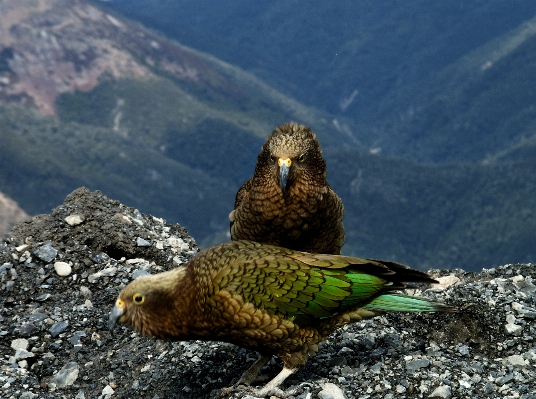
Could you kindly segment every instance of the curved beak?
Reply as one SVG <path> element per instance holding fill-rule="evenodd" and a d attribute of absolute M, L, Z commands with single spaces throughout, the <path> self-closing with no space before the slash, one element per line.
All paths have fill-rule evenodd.
<path fill-rule="evenodd" d="M 120 301 L 118 301 L 111 311 L 109 316 L 108 325 L 110 331 L 112 336 L 113 336 L 113 330 L 117 322 L 123 315 L 124 311 L 122 307 L 118 306 Z"/>
<path fill-rule="evenodd" d="M 279 168 L 280 186 L 283 192 L 284 191 L 285 191 L 288 179 L 288 176 L 290 168 L 292 162 L 290 158 L 285 159 L 279 158 L 278 161 Z"/>

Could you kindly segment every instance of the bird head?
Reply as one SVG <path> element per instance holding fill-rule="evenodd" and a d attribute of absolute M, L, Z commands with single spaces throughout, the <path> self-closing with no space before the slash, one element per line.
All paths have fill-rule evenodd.
<path fill-rule="evenodd" d="M 325 167 L 325 162 L 322 156 L 322 151 L 314 133 L 308 127 L 291 122 L 287 124 L 280 126 L 269 136 L 261 151 L 258 164 L 270 169 L 269 173 L 278 183 L 283 193 L 297 181 L 302 180 L 309 182 L 323 182 L 326 176 Z"/>
<path fill-rule="evenodd" d="M 184 268 L 179 268 L 170 271 L 151 276 L 143 277 L 133 281 L 124 288 L 119 295 L 110 313 L 108 323 L 109 330 L 113 334 L 114 327 L 118 322 L 132 326 L 137 331 L 147 336 L 152 336 L 160 338 L 168 338 L 172 333 L 168 321 L 171 315 L 172 304 L 176 303 L 180 296 L 174 295 L 177 283 L 185 272 Z"/>

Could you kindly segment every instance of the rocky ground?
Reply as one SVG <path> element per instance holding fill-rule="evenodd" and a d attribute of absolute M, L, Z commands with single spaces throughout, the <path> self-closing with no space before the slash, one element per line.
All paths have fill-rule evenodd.
<path fill-rule="evenodd" d="M 198 250 L 195 242 L 180 225 L 168 225 L 164 220 L 143 214 L 97 192 L 79 188 L 49 215 L 42 215 L 18 224 L 0 245 L 0 398 L 218 398 L 220 388 L 231 385 L 256 358 L 255 353 L 224 343 L 196 342 L 167 343 L 143 338 L 124 327 L 118 328 L 113 338 L 107 330 L 108 312 L 122 287 L 137 276 L 167 270 L 188 261 Z M 474 274 L 458 270 L 430 271 L 443 283 L 419 293 L 458 306 L 459 313 L 416 315 L 393 314 L 345 327 L 334 334 L 307 365 L 286 381 L 284 388 L 300 387 L 295 399 L 384 398 L 536 398 L 536 274 L 534 265 L 507 265 Z M 263 371 L 271 377 L 279 371 L 280 364 L 273 360 Z"/>

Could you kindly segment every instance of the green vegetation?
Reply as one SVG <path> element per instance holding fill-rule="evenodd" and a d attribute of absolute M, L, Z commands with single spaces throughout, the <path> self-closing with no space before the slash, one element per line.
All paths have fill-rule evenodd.
<path fill-rule="evenodd" d="M 347 243 L 343 249 L 343 253 L 398 260 L 424 269 L 434 267 L 474 270 L 501 264 L 534 261 L 536 253 L 536 176 L 533 172 L 536 167 L 536 158 L 522 161 L 483 165 L 419 165 L 413 162 L 393 159 L 347 150 L 327 153 L 329 179 L 331 184 L 341 197 L 345 206 L 345 226 L 347 230 Z"/>
<path fill-rule="evenodd" d="M 62 123 L 19 108 L 1 106 L 0 111 L 0 134 L 3 154 L 0 158 L 0 190 L 18 201 L 21 206 L 31 214 L 46 213 L 61 203 L 68 193 L 81 186 L 100 190 L 110 197 L 146 212 L 187 226 L 194 237 L 204 237 L 215 224 L 222 230 L 236 192 L 222 181 L 213 178 L 199 170 L 168 158 L 139 141 L 126 138 L 108 129 L 73 123 Z"/>
<path fill-rule="evenodd" d="M 349 120 L 354 139 L 367 148 L 381 148 L 383 154 L 408 158 L 424 162 L 477 162 L 488 158 L 534 135 L 536 92 L 535 56 L 536 52 L 536 3 L 530 0 L 517 1 L 514 6 L 509 0 L 454 2 L 420 0 L 411 2 L 392 0 L 379 2 L 346 0 L 334 2 L 315 1 L 311 4 L 281 0 L 267 2 L 200 0 L 173 1 L 169 0 L 117 0 L 105 4 L 108 8 L 137 20 L 188 46 L 205 51 L 255 74 L 282 92 L 312 107 Z"/>

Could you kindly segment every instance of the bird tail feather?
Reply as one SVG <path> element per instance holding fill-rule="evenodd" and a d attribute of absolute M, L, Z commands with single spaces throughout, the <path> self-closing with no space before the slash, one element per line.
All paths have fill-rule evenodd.
<path fill-rule="evenodd" d="M 382 294 L 373 299 L 372 301 L 361 307 L 361 309 L 377 312 L 427 312 L 450 311 L 454 311 L 455 309 L 443 303 L 435 302 L 422 297 L 411 296 L 399 294 Z"/>

